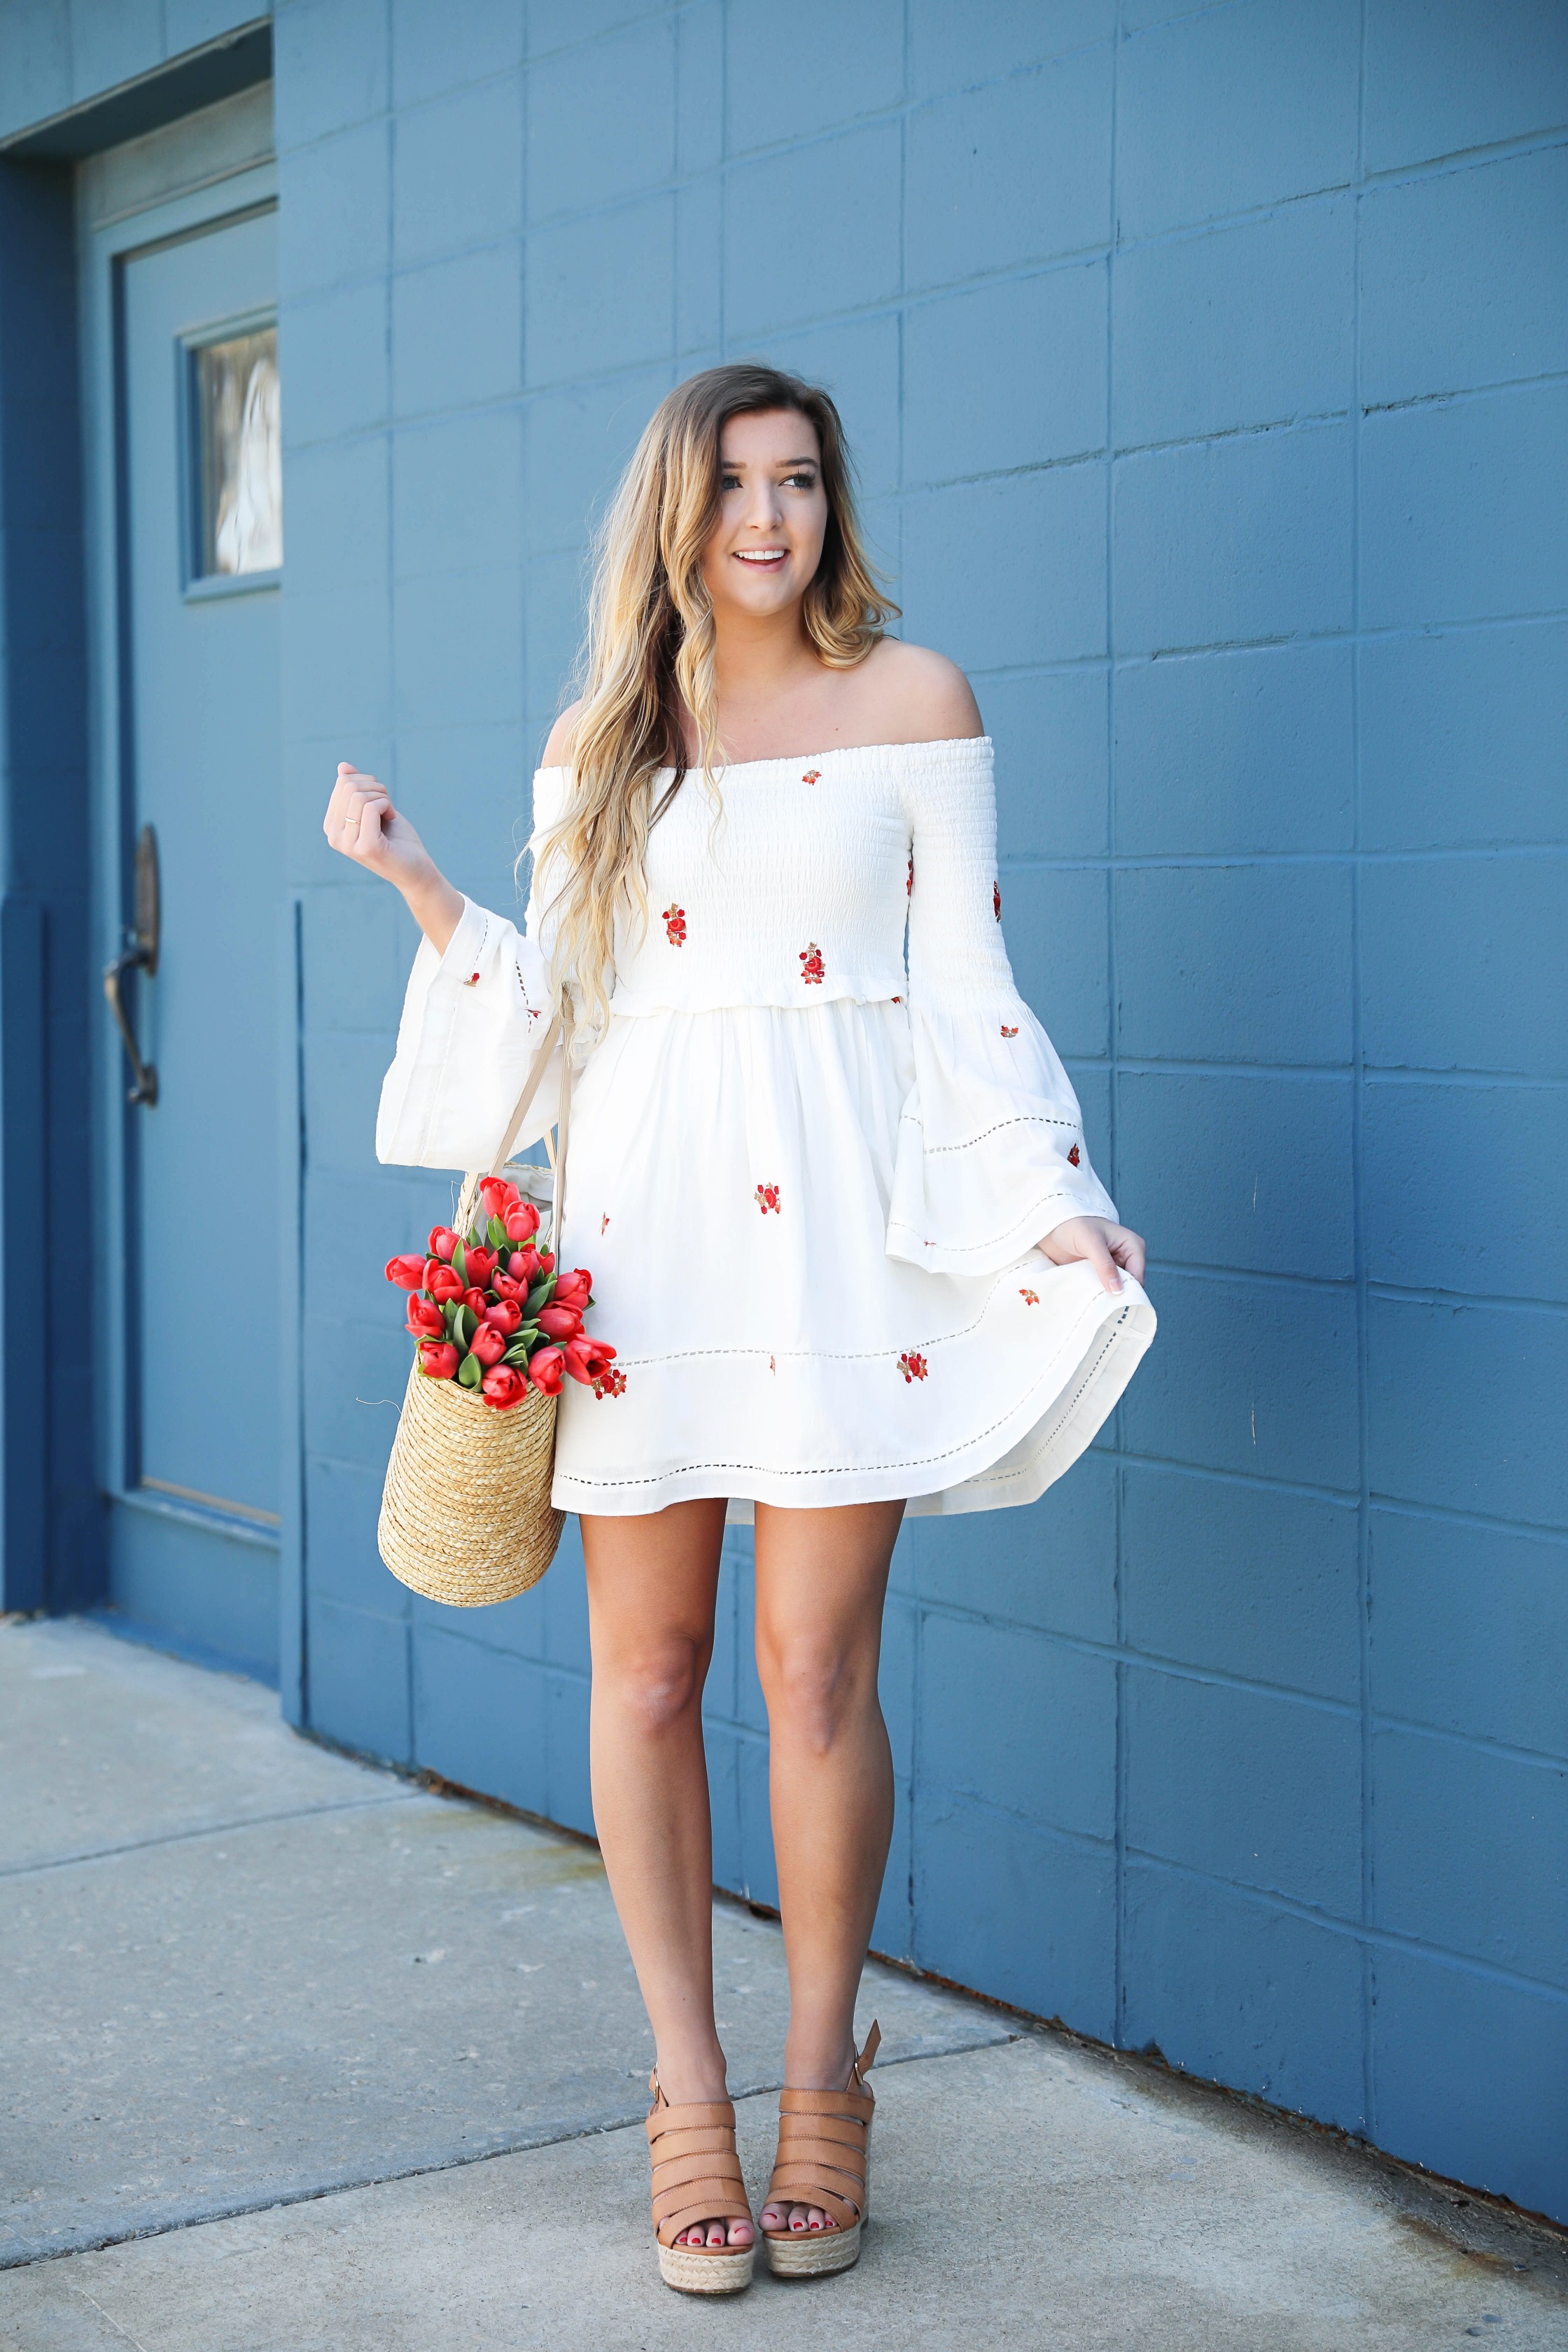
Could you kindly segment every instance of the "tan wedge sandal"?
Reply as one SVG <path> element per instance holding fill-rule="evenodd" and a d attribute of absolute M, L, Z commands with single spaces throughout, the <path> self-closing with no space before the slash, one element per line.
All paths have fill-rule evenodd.
<path fill-rule="evenodd" d="M 730 2101 L 671 2105 L 662 2094 L 656 2069 L 648 2080 L 655 2105 L 646 2122 L 652 2166 L 652 2208 L 661 2275 L 673 2289 L 694 2294 L 731 2294 L 751 2284 L 756 2246 L 710 2248 L 675 2243 L 679 2235 L 701 2221 L 752 2220 L 736 2150 L 734 2108 Z"/>
<path fill-rule="evenodd" d="M 830 2230 L 764 2230 L 763 2239 L 770 2268 L 776 2275 L 793 2277 L 821 2275 L 846 2270 L 858 2261 L 868 2204 L 868 2143 L 875 2102 L 863 2079 L 879 2046 L 879 2027 L 874 2021 L 843 2092 L 784 2089 L 781 2092 L 779 2140 L 767 2205 L 812 2205 L 830 2215 L 837 2226 Z"/>

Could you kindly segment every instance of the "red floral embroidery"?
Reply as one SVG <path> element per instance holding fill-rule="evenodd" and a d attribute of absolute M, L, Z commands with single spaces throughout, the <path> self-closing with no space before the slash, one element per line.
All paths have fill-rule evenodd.
<path fill-rule="evenodd" d="M 771 1354 L 769 1364 L 770 1373 L 776 1374 L 776 1361 L 774 1356 Z"/>
<path fill-rule="evenodd" d="M 806 950 L 800 951 L 799 959 L 803 967 L 803 981 L 805 984 L 821 984 L 825 976 L 825 968 L 822 951 L 816 943 L 811 943 Z"/>
<path fill-rule="evenodd" d="M 606 1231 L 610 1221 L 607 1212 L 602 1215 L 601 1225 L 601 1235 Z"/>
<path fill-rule="evenodd" d="M 1079 1145 L 1075 1142 L 1068 1153 L 1068 1158 L 1070 1164 L 1075 1167 L 1080 1165 L 1080 1150 Z"/>
<path fill-rule="evenodd" d="M 627 1384 L 626 1374 L 622 1370 L 613 1366 L 606 1369 L 593 1383 L 595 1396 L 601 1400 L 607 1396 L 617 1397 L 625 1393 Z"/>
<path fill-rule="evenodd" d="M 1029 1306 L 1038 1305 L 1039 1301 L 1038 1294 L 1034 1290 L 1027 1288 L 1021 1288 L 1019 1294 L 1022 1299 Z"/>
<path fill-rule="evenodd" d="M 1019 1034 L 1017 1026 L 1009 1026 L 1005 1024 L 1001 1024 L 1001 1034 L 1004 1039 L 1015 1038 Z"/>
<path fill-rule="evenodd" d="M 802 779 L 803 782 L 809 786 L 814 785 L 820 780 L 820 771 L 812 769 L 804 772 Z"/>
<path fill-rule="evenodd" d="M 782 1213 L 780 1207 L 779 1188 L 777 1184 L 765 1185 L 760 1182 L 755 1189 L 755 1197 L 760 1210 L 764 1215 L 771 1210 L 776 1213 Z"/>
<path fill-rule="evenodd" d="M 999 886 L 999 881 L 994 881 L 994 913 L 996 920 L 1000 920 L 1002 900 Z"/>
<path fill-rule="evenodd" d="M 463 984 L 468 987 L 471 987 L 479 983 L 480 973 L 475 971 Z"/>
<path fill-rule="evenodd" d="M 678 904 L 673 904 L 664 911 L 661 919 L 665 921 L 668 943 L 679 946 L 685 944 L 687 934 L 687 924 L 684 910 Z"/>
<path fill-rule="evenodd" d="M 915 1380 L 924 1381 L 928 1375 L 928 1366 L 923 1355 L 917 1351 L 909 1351 L 901 1354 L 897 1361 L 907 1384 Z"/>
<path fill-rule="evenodd" d="M 912 891 L 914 877 L 914 862 L 911 851 L 909 857 L 906 887 L 907 895 L 912 895 Z"/>
<path fill-rule="evenodd" d="M 891 1003 L 899 1004 L 902 1003 L 901 996 L 895 995 L 890 998 Z"/>

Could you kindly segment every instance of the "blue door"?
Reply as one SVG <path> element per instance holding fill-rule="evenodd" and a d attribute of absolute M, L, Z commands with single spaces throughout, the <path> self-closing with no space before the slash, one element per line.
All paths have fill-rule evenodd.
<path fill-rule="evenodd" d="M 119 264 L 121 708 L 118 843 L 127 932 L 121 1037 L 125 1087 L 123 1455 L 110 1491 L 110 1603 L 139 1622 L 273 1676 L 278 1654 L 279 1415 L 277 968 L 281 862 L 279 797 L 279 593 L 282 561 L 275 215 L 268 209 L 127 254 Z"/>

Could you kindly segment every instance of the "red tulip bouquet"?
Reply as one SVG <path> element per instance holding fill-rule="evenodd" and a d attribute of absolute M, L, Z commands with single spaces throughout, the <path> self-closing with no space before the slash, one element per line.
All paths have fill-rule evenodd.
<path fill-rule="evenodd" d="M 584 1268 L 559 1273 L 552 1251 L 537 1249 L 539 1210 L 505 1180 L 489 1176 L 479 1186 L 484 1216 L 465 1235 L 439 1224 L 430 1232 L 427 1255 L 402 1255 L 386 1264 L 386 1278 L 409 1294 L 406 1328 L 418 1340 L 419 1370 L 433 1380 L 454 1380 L 499 1411 L 521 1402 L 531 1388 L 557 1396 L 567 1375 L 592 1388 L 599 1397 L 623 1393 L 626 1376 L 614 1368 L 616 1349 L 584 1332 L 584 1312 L 592 1303 L 590 1273 Z"/>

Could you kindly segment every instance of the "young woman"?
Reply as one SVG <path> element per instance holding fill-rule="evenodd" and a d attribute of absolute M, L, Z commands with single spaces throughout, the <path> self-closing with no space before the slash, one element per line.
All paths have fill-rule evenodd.
<path fill-rule="evenodd" d="M 642 436 L 600 536 L 582 696 L 553 726 L 533 788 L 533 878 L 525 935 L 446 881 L 382 783 L 342 765 L 324 824 L 331 845 L 398 887 L 423 931 L 377 1130 L 382 1159 L 451 1169 L 489 1165 L 553 1003 L 575 1016 L 566 1246 L 590 1260 L 620 1380 L 562 1395 L 553 1500 L 581 1516 L 591 1624 L 593 1796 L 603 1855 L 657 2041 L 651 2138 L 658 2260 L 671 2285 L 722 2293 L 750 2281 L 756 2235 L 738 2165 L 710 1981 L 710 1821 L 700 1722 L 725 1515 L 754 1520 L 757 1659 L 769 1714 L 773 1826 L 790 1984 L 778 2159 L 760 2221 L 770 2266 L 784 2273 L 847 2268 L 860 2248 L 874 2038 L 857 2054 L 852 2013 L 889 1843 L 894 1789 L 876 1680 L 889 1562 L 903 1514 L 1027 1504 L 1078 1457 L 1117 1400 L 1152 1333 L 1142 1239 L 1123 1226 L 1089 1166 L 1074 1090 L 1012 979 L 1001 936 L 990 748 L 965 677 L 942 656 L 892 639 L 861 548 L 839 418 L 826 394 L 765 366 L 742 363 L 696 375 L 666 398 Z M 555 1077 L 546 1073 L 524 1145 L 553 1117 Z"/>

